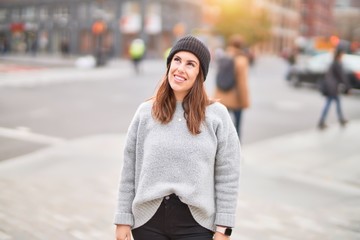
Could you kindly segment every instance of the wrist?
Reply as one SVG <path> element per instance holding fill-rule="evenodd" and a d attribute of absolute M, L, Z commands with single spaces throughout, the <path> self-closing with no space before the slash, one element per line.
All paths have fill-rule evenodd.
<path fill-rule="evenodd" d="M 126 224 L 116 224 L 116 227 L 127 227 L 131 228 L 131 226 Z"/>
<path fill-rule="evenodd" d="M 232 230 L 232 228 L 231 227 L 219 226 L 220 225 L 216 226 L 216 232 L 222 233 L 223 234 L 227 236 L 231 236 Z"/>

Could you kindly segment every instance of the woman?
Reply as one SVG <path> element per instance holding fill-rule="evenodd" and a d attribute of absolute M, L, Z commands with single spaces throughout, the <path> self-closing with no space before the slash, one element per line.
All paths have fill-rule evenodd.
<path fill-rule="evenodd" d="M 140 105 L 130 125 L 125 146 L 123 167 L 118 196 L 117 207 L 115 215 L 116 235 L 117 240 L 131 239 L 131 232 L 135 240 L 186 240 L 190 239 L 205 240 L 227 240 L 235 223 L 235 216 L 240 163 L 240 145 L 236 132 L 226 108 L 220 104 L 209 100 L 205 91 L 204 84 L 208 71 L 210 59 L 210 54 L 206 46 L 194 36 L 186 36 L 178 41 L 173 47 L 167 59 L 167 71 L 154 97 L 150 100 Z"/>
<path fill-rule="evenodd" d="M 330 106 L 332 101 L 336 101 L 337 112 L 338 118 L 341 125 L 344 126 L 348 121 L 344 117 L 342 112 L 340 100 L 339 95 L 339 84 L 342 83 L 346 86 L 346 92 L 348 92 L 350 87 L 347 80 L 341 63 L 341 59 L 343 55 L 343 50 L 339 48 L 336 51 L 334 55 L 334 59 L 328 71 L 325 76 L 324 80 L 322 82 L 321 90 L 326 99 L 324 107 L 322 111 L 321 117 L 318 125 L 319 129 L 323 129 L 327 127 L 325 123 L 326 117 Z"/>
<path fill-rule="evenodd" d="M 241 122 L 244 109 L 248 108 L 250 104 L 249 96 L 248 83 L 248 71 L 249 65 L 247 56 L 243 52 L 243 40 L 241 36 L 236 34 L 230 37 L 226 50 L 226 54 L 234 59 L 235 69 L 235 80 L 236 82 L 234 88 L 228 91 L 224 91 L 218 88 L 215 89 L 215 93 L 214 97 L 227 107 L 229 111 L 233 113 L 235 119 L 234 123 L 239 137 L 241 140 Z"/>

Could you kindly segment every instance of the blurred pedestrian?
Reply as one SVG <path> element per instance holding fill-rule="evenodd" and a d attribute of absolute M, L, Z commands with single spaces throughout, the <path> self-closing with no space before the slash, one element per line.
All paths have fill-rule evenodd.
<path fill-rule="evenodd" d="M 44 32 L 40 35 L 39 42 L 39 51 L 42 52 L 46 52 L 47 50 L 49 39 L 48 41 L 48 36 L 46 32 Z"/>
<path fill-rule="evenodd" d="M 350 87 L 349 83 L 346 77 L 341 60 L 345 51 L 339 47 L 335 52 L 333 61 L 328 70 L 324 78 L 321 82 L 320 88 L 322 93 L 325 97 L 325 104 L 323 108 L 322 112 L 318 126 L 321 130 L 327 127 L 325 123 L 326 117 L 330 106 L 332 101 L 335 101 L 336 105 L 338 119 L 341 125 L 345 126 L 348 121 L 345 119 L 342 111 L 340 98 L 339 93 L 339 85 L 342 83 L 345 87 L 345 93 L 349 93 Z"/>
<path fill-rule="evenodd" d="M 233 113 L 234 117 L 234 123 L 239 137 L 241 140 L 241 125 L 243 114 L 243 110 L 249 107 L 250 103 L 249 95 L 248 82 L 248 70 L 249 66 L 247 57 L 243 51 L 244 42 L 242 36 L 237 34 L 230 37 L 228 43 L 225 53 L 230 57 L 234 59 L 234 65 L 235 83 L 233 87 L 229 90 L 225 91 L 216 86 L 214 97 L 227 107 L 229 111 Z"/>
<path fill-rule="evenodd" d="M 164 60 L 166 61 L 170 53 L 171 49 L 171 47 L 169 47 L 165 49 L 163 56 Z"/>
<path fill-rule="evenodd" d="M 60 43 L 60 50 L 62 54 L 63 57 L 67 57 L 69 54 L 69 43 L 68 39 L 64 38 L 63 38 Z"/>
<path fill-rule="evenodd" d="M 286 76 L 285 77 L 287 81 L 291 81 L 292 76 L 296 68 L 297 57 L 297 53 L 296 49 L 291 49 L 293 50 L 289 50 L 288 54 L 286 56 L 285 60 L 286 60 L 288 64 L 288 68 L 286 72 Z"/>
<path fill-rule="evenodd" d="M 148 101 L 141 104 L 137 110 L 128 130 L 124 153 L 123 166 L 118 195 L 115 219 L 117 240 L 131 240 L 131 233 L 135 240 L 166 240 L 170 239 L 185 240 L 228 240 L 235 223 L 235 217 L 240 166 L 240 144 L 230 116 L 227 110 L 221 103 L 210 100 L 206 93 L 204 83 L 208 72 L 210 60 L 210 53 L 207 47 L 199 40 L 191 35 L 178 39 L 167 57 L 167 71 L 154 96 Z"/>
<path fill-rule="evenodd" d="M 7 51 L 7 38 L 5 37 L 0 37 L 0 52 L 1 54 L 5 54 Z"/>
<path fill-rule="evenodd" d="M 140 64 L 145 54 L 145 50 L 146 50 L 144 41 L 141 39 L 134 39 L 131 43 L 129 50 L 129 53 L 132 61 L 134 65 L 135 72 L 138 74 L 140 73 Z"/>
<path fill-rule="evenodd" d="M 36 56 L 38 51 L 38 42 L 36 36 L 32 39 L 32 40 L 30 44 L 30 52 L 32 56 Z"/>

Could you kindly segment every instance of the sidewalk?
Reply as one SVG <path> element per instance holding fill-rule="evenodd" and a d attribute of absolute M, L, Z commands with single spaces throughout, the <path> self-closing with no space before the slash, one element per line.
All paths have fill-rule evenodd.
<path fill-rule="evenodd" d="M 307 182 L 321 186 L 360 194 L 360 150 L 359 145 L 360 121 L 352 121 L 346 127 L 342 127 L 338 124 L 332 125 L 327 129 L 322 131 L 312 130 L 296 133 L 273 139 L 257 142 L 248 146 L 244 146 L 246 153 L 245 160 L 246 164 L 255 166 L 259 169 L 270 170 L 275 173 L 297 181 Z"/>
<path fill-rule="evenodd" d="M 27 55 L 8 55 L 6 56 L 0 56 L 0 64 L 5 63 L 28 64 L 35 63 L 47 66 L 49 67 L 31 71 L 7 72 L 0 72 L 0 87 L 29 87 L 63 82 L 86 81 L 102 81 L 110 78 L 133 77 L 134 73 L 132 62 L 127 59 L 117 58 L 110 59 L 105 66 L 90 68 L 80 68 L 75 65 L 76 57 L 63 58 L 59 56 L 40 56 L 34 57 Z M 143 65 L 148 75 L 158 71 L 159 66 L 165 65 L 164 59 L 145 59 Z"/>
<path fill-rule="evenodd" d="M 114 227 L 112 223 L 117 187 L 122 160 L 122 154 L 125 136 L 115 134 L 94 136 L 61 143 L 16 159 L 0 162 L 0 240 L 37 240 L 114 239 Z M 360 155 L 357 135 L 360 131 L 360 122 L 354 120 L 344 129 L 334 126 L 321 133 L 314 129 L 243 146 L 244 164 L 243 172 L 250 168 L 255 168 L 278 177 L 315 184 L 337 191 L 347 191 L 359 199 L 360 193 L 359 175 L 360 171 Z M 359 225 L 360 217 L 360 204 L 348 204 L 339 209 L 305 209 L 300 207 L 270 203 L 259 197 L 241 194 L 239 201 L 237 226 L 234 230 L 233 240 L 325 240 L 340 239 L 353 240 L 360 239 Z"/>
<path fill-rule="evenodd" d="M 0 55 L 0 62 L 7 62 L 11 63 L 24 64 L 39 65 L 51 67 L 67 67 L 74 66 L 77 56 L 62 57 L 61 55 L 38 54 L 35 56 L 33 56 L 29 54 L 7 54 L 5 55 Z"/>
<path fill-rule="evenodd" d="M 80 58 L 86 55 L 72 55 L 64 57 L 59 54 L 39 54 L 35 56 L 28 54 L 9 54 L 7 55 L 0 55 L 0 63 L 4 62 L 20 64 L 26 64 L 42 66 L 53 68 L 70 68 L 75 67 L 76 61 Z M 99 68 L 104 68 L 118 64 L 118 63 L 127 62 L 129 61 L 127 59 L 117 58 L 109 58 L 105 66 Z"/>
<path fill-rule="evenodd" d="M 0 63 L 4 63 L 6 62 L 10 63 L 40 65 L 49 67 L 68 68 L 76 68 L 76 62 L 79 58 L 84 57 L 83 55 L 75 56 L 62 57 L 61 55 L 47 55 L 41 54 L 34 56 L 27 54 L 17 54 L 13 55 L 0 55 Z M 124 64 L 132 66 L 131 60 L 124 58 L 112 57 L 114 58 L 108 58 L 107 62 L 104 66 L 98 67 L 98 69 L 107 68 L 111 68 L 120 66 Z M 144 59 L 145 62 L 149 60 L 154 61 L 154 59 Z M 163 59 L 155 59 L 155 61 L 163 61 Z"/>

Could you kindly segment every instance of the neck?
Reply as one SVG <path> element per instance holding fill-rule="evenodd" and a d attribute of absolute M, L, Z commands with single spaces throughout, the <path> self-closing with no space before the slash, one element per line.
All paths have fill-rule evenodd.
<path fill-rule="evenodd" d="M 174 91 L 175 98 L 177 102 L 182 102 L 185 96 L 183 95 L 185 94 L 179 93 L 175 93 Z"/>

